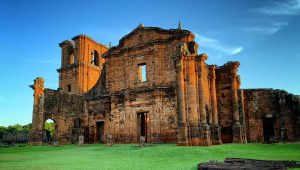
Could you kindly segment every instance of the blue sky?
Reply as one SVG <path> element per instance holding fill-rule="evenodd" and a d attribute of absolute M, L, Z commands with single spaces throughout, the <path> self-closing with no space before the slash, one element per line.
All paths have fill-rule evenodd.
<path fill-rule="evenodd" d="M 25 0 L 0 0 L 0 119 L 0 124 L 5 126 L 18 123 L 26 124 L 31 122 L 33 99 L 33 92 L 28 86 L 33 83 L 33 79 L 39 76 L 44 77 L 46 87 L 56 89 L 58 85 L 58 74 L 55 70 L 60 67 L 60 50 L 58 43 L 79 34 L 87 34 L 97 41 L 107 45 L 111 42 L 113 46 L 118 44 L 118 40 L 135 28 L 141 22 L 146 26 L 155 26 L 167 29 L 178 27 L 178 21 L 181 21 L 183 29 L 188 29 L 196 35 L 196 41 L 200 44 L 199 53 L 207 53 L 209 57 L 206 63 L 221 65 L 229 61 L 241 61 L 239 72 L 242 82 L 242 88 L 268 88 L 283 89 L 295 94 L 300 94 L 300 80 L 299 76 L 300 54 L 300 0 L 250 0 L 246 1 L 236 0 L 228 0 L 224 1 L 216 0 L 205 1 L 201 0 L 189 1 L 176 0 L 168 1 L 163 0 L 139 1 L 83 1 Z"/>

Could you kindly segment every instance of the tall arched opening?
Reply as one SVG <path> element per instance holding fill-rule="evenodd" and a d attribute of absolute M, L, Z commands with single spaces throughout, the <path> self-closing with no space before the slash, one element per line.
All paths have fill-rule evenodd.
<path fill-rule="evenodd" d="M 54 120 L 49 118 L 50 119 L 48 119 L 44 122 L 43 133 L 43 143 L 46 143 L 51 144 L 58 139 L 56 138 L 57 134 L 57 126 Z"/>
<path fill-rule="evenodd" d="M 100 57 L 99 59 L 99 54 L 96 50 L 92 50 L 94 51 L 91 53 L 91 64 L 99 67 L 99 66 L 100 62 L 99 64 Z"/>

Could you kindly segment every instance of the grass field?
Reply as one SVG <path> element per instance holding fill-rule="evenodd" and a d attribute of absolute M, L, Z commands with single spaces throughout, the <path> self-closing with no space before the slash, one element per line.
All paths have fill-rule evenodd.
<path fill-rule="evenodd" d="M 174 169 L 196 169 L 198 163 L 213 160 L 223 161 L 227 157 L 232 157 L 280 160 L 293 160 L 300 161 L 300 143 L 295 144 L 228 144 L 206 147 L 179 147 L 173 144 L 162 144 L 141 148 L 137 147 L 133 144 L 116 144 L 112 147 L 100 144 L 93 144 L 80 147 L 76 145 L 52 146 L 29 146 L 10 148 L 0 148 L 0 169 L 19 169 L 23 170 L 30 169 Z"/>

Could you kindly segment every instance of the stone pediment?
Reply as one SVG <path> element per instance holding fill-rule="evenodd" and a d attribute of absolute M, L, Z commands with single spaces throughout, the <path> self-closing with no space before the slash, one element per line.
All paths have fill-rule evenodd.
<path fill-rule="evenodd" d="M 136 47 L 137 47 L 160 42 L 166 42 L 170 40 L 179 39 L 183 38 L 184 37 L 189 37 L 189 39 L 194 39 L 195 35 L 191 32 L 187 30 L 177 29 L 170 29 L 168 30 L 157 27 L 144 27 L 141 25 L 128 34 L 121 38 L 118 45 L 111 48 L 102 56 L 105 58 L 109 57 L 112 54 L 117 53 L 122 50 L 129 49 Z"/>

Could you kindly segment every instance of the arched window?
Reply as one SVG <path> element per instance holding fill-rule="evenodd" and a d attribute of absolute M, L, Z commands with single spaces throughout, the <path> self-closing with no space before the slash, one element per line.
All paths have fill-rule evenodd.
<path fill-rule="evenodd" d="M 91 55 L 91 64 L 97 66 L 99 66 L 99 55 L 97 51 L 95 50 L 94 50 Z"/>

